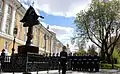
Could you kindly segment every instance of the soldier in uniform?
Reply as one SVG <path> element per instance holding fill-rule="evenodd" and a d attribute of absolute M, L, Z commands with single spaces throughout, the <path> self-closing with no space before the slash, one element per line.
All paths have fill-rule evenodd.
<path fill-rule="evenodd" d="M 79 66 L 78 64 L 79 68 L 79 71 L 82 71 L 82 57 L 80 55 L 78 60 L 79 62 Z"/>
<path fill-rule="evenodd" d="M 84 58 L 82 54 L 81 59 L 81 70 L 82 72 L 84 68 L 84 64 L 83 59 Z"/>
<path fill-rule="evenodd" d="M 69 59 L 68 57 L 69 61 L 69 70 L 72 70 L 72 53 L 69 53 Z"/>
<path fill-rule="evenodd" d="M 52 68 L 52 64 L 51 66 L 52 62 L 51 59 L 52 61 L 51 57 L 51 53 L 49 53 L 49 67 L 50 71 Z"/>
<path fill-rule="evenodd" d="M 79 71 L 79 56 L 76 56 L 76 71 Z"/>
<path fill-rule="evenodd" d="M 75 52 L 73 55 L 73 71 L 76 71 L 77 64 L 77 60 Z"/>
<path fill-rule="evenodd" d="M 83 71 L 86 71 L 87 65 L 87 58 L 85 54 L 83 57 Z"/>
<path fill-rule="evenodd" d="M 92 72 L 94 67 L 94 60 L 92 55 L 88 56 L 90 57 L 89 60 L 90 64 L 89 62 L 90 69 L 90 72 Z"/>
<path fill-rule="evenodd" d="M 70 57 L 71 61 L 71 70 L 75 69 L 74 68 L 74 56 L 73 55 Z"/>
<path fill-rule="evenodd" d="M 56 56 L 56 65 L 55 63 L 56 68 L 54 69 L 59 69 L 59 53 L 57 53 Z"/>
<path fill-rule="evenodd" d="M 53 53 L 52 56 L 51 61 L 52 59 L 52 70 L 56 69 L 55 68 L 55 53 Z"/>
<path fill-rule="evenodd" d="M 99 56 L 95 55 L 94 57 L 94 61 L 95 63 L 94 64 L 95 72 L 99 72 Z"/>
<path fill-rule="evenodd" d="M 66 65 L 67 61 L 67 52 L 64 50 L 66 50 L 66 46 L 63 46 L 62 50 L 63 49 L 60 53 L 60 62 L 62 69 L 62 74 L 66 74 L 66 69 L 67 63 Z"/>
<path fill-rule="evenodd" d="M 1 68 L 2 72 L 4 68 L 4 64 L 5 54 L 5 49 L 3 49 L 1 55 Z"/>

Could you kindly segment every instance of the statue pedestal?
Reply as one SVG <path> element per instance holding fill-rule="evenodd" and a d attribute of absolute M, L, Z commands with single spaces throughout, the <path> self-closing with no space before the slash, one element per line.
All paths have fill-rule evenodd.
<path fill-rule="evenodd" d="M 18 54 L 27 54 L 27 52 L 32 53 L 39 53 L 39 48 L 34 46 L 30 46 L 22 45 L 23 46 L 18 46 Z"/>
<path fill-rule="evenodd" d="M 27 63 L 30 62 L 36 61 L 36 57 L 33 56 L 38 55 L 40 54 L 38 54 L 39 48 L 34 46 L 30 46 L 22 45 L 23 46 L 18 46 L 18 53 L 17 53 L 12 56 L 10 66 L 11 64 L 11 68 L 9 71 L 8 69 L 9 73 L 11 69 L 11 73 L 12 72 L 26 72 L 26 74 L 28 74 L 28 72 L 30 72 L 37 71 L 37 67 L 36 63 L 32 64 L 34 63 Z M 8 65 L 7 67 L 9 67 Z"/>

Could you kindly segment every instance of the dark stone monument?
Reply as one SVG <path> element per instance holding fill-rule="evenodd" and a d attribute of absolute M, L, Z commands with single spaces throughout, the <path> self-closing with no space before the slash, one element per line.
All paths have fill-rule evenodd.
<path fill-rule="evenodd" d="M 23 26 L 24 27 L 28 27 L 27 40 L 25 45 L 19 46 L 18 47 L 18 54 L 26 54 L 27 52 L 34 53 L 38 53 L 39 49 L 38 47 L 32 46 L 31 45 L 32 42 L 31 41 L 33 37 L 33 26 L 35 25 L 39 25 L 38 17 L 43 18 L 45 17 L 39 16 L 37 15 L 33 7 L 31 5 L 26 12 L 22 20 L 19 21 L 24 23 Z"/>
<path fill-rule="evenodd" d="M 22 20 L 19 21 L 23 23 L 23 27 L 28 27 L 27 40 L 25 45 L 18 46 L 18 54 L 14 54 L 14 58 L 12 60 L 12 66 L 15 66 L 12 68 L 13 72 L 25 72 L 22 74 L 32 74 L 28 72 L 32 71 L 32 68 L 35 67 L 37 66 L 29 63 L 27 62 L 33 59 L 28 56 L 34 56 L 32 54 L 37 54 L 38 54 L 39 50 L 39 47 L 33 46 L 31 45 L 32 41 L 31 41 L 33 37 L 33 26 L 35 25 L 39 25 L 38 17 L 43 18 L 45 17 L 39 16 L 37 15 L 33 7 L 31 5 L 26 12 Z M 31 54 L 29 53 L 33 53 Z"/>

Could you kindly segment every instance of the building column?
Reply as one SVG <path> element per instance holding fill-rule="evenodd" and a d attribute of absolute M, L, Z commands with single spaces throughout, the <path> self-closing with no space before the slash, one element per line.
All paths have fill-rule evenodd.
<path fill-rule="evenodd" d="M 15 15 L 16 11 L 14 7 L 12 10 L 12 18 L 10 28 L 10 35 L 13 35 L 13 31 L 15 26 Z"/>
<path fill-rule="evenodd" d="M 52 50 L 51 51 L 52 47 L 51 49 L 52 45 L 52 36 L 50 36 L 50 54 Z"/>
<path fill-rule="evenodd" d="M 55 38 L 56 37 L 52 36 L 51 41 L 51 53 L 56 52 L 54 51 L 55 47 Z"/>
<path fill-rule="evenodd" d="M 7 16 L 8 12 L 7 14 L 8 10 L 8 5 L 5 0 L 5 5 L 4 9 L 3 13 L 4 11 L 3 16 L 3 17 L 1 25 L 1 31 L 4 32 L 5 32 L 6 26 Z"/>
<path fill-rule="evenodd" d="M 54 37 L 52 45 L 52 53 L 55 53 L 56 51 L 56 44 L 57 46 L 56 42 L 56 38 Z"/>

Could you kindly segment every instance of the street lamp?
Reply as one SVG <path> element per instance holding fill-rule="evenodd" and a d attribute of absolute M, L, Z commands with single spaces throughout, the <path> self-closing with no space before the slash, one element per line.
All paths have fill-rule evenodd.
<path fill-rule="evenodd" d="M 17 27 L 15 27 L 13 33 L 14 38 L 13 43 L 12 54 L 13 56 L 15 49 L 14 50 L 15 45 L 15 40 L 17 33 L 18 30 Z"/>
<path fill-rule="evenodd" d="M 13 42 L 12 55 L 14 54 L 15 48 L 14 50 L 15 44 L 15 40 L 17 33 L 18 30 L 16 26 L 15 25 L 13 32 L 14 39 Z M 20 7 L 17 8 L 16 11 L 22 7 L 22 3 L 20 6 Z"/>

